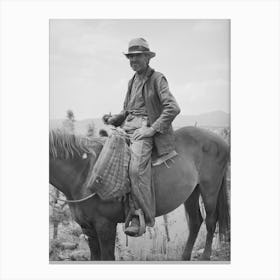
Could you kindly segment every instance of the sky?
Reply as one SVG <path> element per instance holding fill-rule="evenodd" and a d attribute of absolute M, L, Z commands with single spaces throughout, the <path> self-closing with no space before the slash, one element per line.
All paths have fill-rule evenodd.
<path fill-rule="evenodd" d="M 156 57 L 151 59 L 150 66 L 165 75 L 168 81 L 170 90 L 175 97 L 181 109 L 181 114 L 188 115 L 194 115 L 219 110 L 229 113 L 230 109 L 230 20 L 127 20 L 105 20 L 51 19 L 50 24 L 50 119 L 65 118 L 67 109 L 73 110 L 76 119 L 99 118 L 106 113 L 119 113 L 122 108 L 129 80 L 135 72 L 130 68 L 128 59 L 122 53 L 127 51 L 129 41 L 134 38 L 141 37 L 147 40 L 151 50 L 156 53 Z"/>

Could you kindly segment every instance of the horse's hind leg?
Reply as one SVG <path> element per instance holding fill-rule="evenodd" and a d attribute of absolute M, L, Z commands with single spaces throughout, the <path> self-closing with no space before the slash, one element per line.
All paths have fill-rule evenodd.
<path fill-rule="evenodd" d="M 202 223 L 203 219 L 200 212 L 199 203 L 199 189 L 197 186 L 191 195 L 184 204 L 188 217 L 189 229 L 189 235 L 185 249 L 183 253 L 183 260 L 190 260 L 193 247 L 199 231 L 200 227 Z"/>
<path fill-rule="evenodd" d="M 219 192 L 219 188 L 215 188 L 213 191 L 213 184 L 209 182 L 202 182 L 204 183 L 200 183 L 200 189 L 205 209 L 206 213 L 206 221 L 205 219 L 206 224 L 207 234 L 205 246 L 204 251 L 201 257 L 201 260 L 210 260 L 210 258 L 212 250 L 212 245 L 213 237 L 215 232 L 217 220 L 217 210 L 216 212 L 218 194 Z M 219 182 L 214 184 L 215 185 L 219 186 Z"/>

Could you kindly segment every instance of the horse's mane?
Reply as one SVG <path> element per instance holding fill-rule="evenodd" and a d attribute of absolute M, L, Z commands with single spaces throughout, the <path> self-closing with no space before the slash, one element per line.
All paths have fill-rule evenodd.
<path fill-rule="evenodd" d="M 104 137 L 88 137 L 81 135 L 76 135 L 65 130 L 57 129 L 55 130 L 50 130 L 49 135 L 49 154 L 50 158 L 57 159 L 65 159 L 74 158 L 75 155 L 82 157 L 84 153 L 90 153 L 96 155 L 94 148 L 97 145 L 103 145 L 107 139 Z"/>

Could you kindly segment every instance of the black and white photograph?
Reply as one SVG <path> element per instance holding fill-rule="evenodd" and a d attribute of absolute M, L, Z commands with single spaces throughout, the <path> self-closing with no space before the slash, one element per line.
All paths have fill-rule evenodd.
<path fill-rule="evenodd" d="M 89 20 L 50 19 L 50 109 L 49 160 L 50 199 L 49 208 L 49 262 L 94 261 L 160 261 L 230 262 L 230 20 Z"/>
<path fill-rule="evenodd" d="M 105 0 L 18 1 L 2 0 L 0 4 L 0 239 L 0 280 L 91 280 L 95 279 L 134 280 L 225 280 L 280 280 L 280 235 L 280 97 L 279 92 L 280 52 L 280 2 L 276 0 L 222 0 L 139 1 Z"/>

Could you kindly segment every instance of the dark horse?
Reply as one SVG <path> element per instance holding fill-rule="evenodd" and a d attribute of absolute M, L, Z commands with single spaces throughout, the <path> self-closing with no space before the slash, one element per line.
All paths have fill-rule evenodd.
<path fill-rule="evenodd" d="M 174 158 L 174 162 L 169 162 L 169 169 L 163 164 L 153 168 L 156 199 L 156 217 L 165 214 L 173 210 L 183 203 L 188 214 L 189 232 L 187 243 L 182 256 L 183 260 L 190 260 L 193 247 L 203 220 L 201 215 L 199 203 L 199 195 L 201 195 L 206 212 L 206 222 L 207 234 L 205 247 L 201 259 L 210 260 L 213 236 L 218 222 L 220 234 L 229 233 L 230 220 L 226 184 L 226 172 L 229 159 L 229 146 L 221 137 L 207 130 L 194 127 L 185 127 L 175 131 L 177 156 Z M 77 200 L 89 195 L 85 189 L 84 184 L 91 166 L 95 163 L 102 148 L 101 138 L 91 139 L 57 131 L 50 131 L 50 183 L 66 195 L 67 200 Z M 121 201 L 103 201 L 96 195 L 89 199 L 75 203 L 68 203 L 76 221 L 88 237 L 91 256 L 91 260 L 115 260 L 114 252 L 117 223 L 125 222 L 124 206 Z"/>

